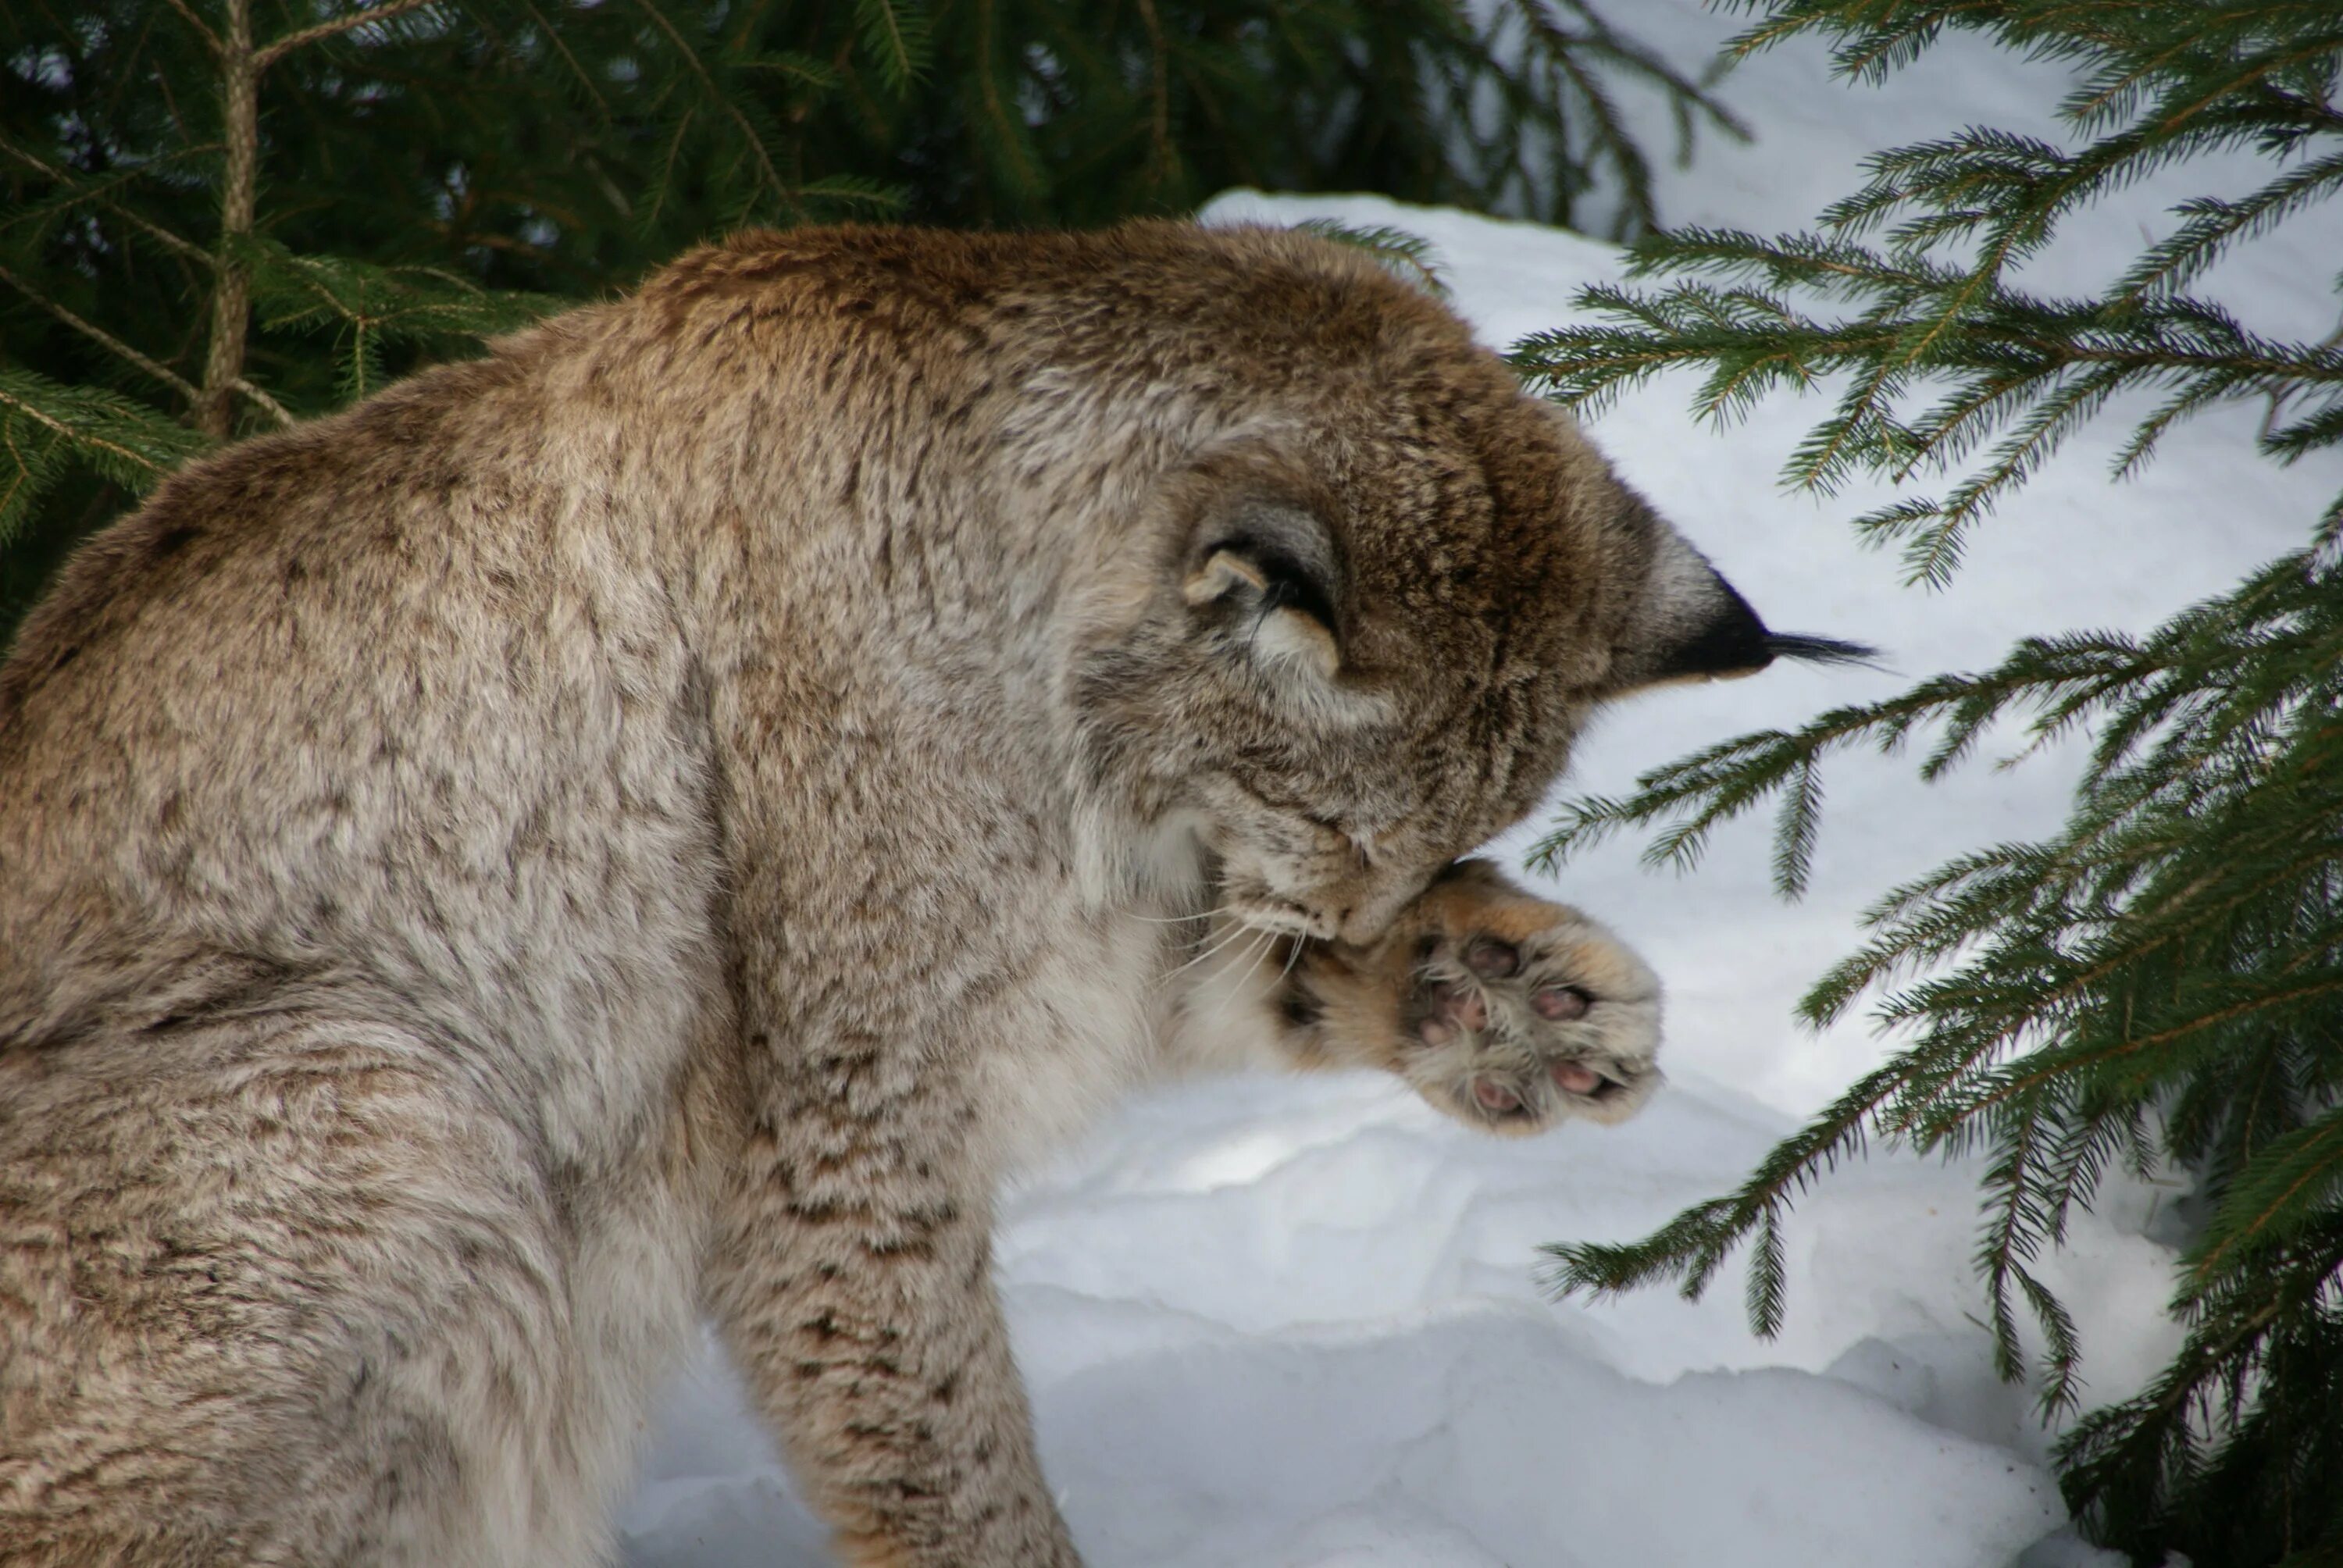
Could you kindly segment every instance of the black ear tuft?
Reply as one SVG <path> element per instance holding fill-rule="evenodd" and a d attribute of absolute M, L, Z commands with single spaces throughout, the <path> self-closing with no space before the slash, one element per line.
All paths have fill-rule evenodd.
<path fill-rule="evenodd" d="M 1767 633 L 1764 639 L 1769 657 L 1792 658 L 1816 664 L 1851 664 L 1880 668 L 1878 649 L 1867 645 L 1834 638 L 1797 634 Z"/>
<path fill-rule="evenodd" d="M 1645 678 L 1653 683 L 1752 674 L 1772 660 L 1768 632 L 1753 608 L 1727 582 L 1709 572 L 1704 596 L 1674 608 L 1675 635 L 1660 642 Z"/>
<path fill-rule="evenodd" d="M 1670 533 L 1653 591 L 1647 594 L 1634 641 L 1625 646 L 1614 689 L 1617 692 L 1668 682 L 1738 678 L 1758 673 L 1781 658 L 1821 664 L 1870 664 L 1877 651 L 1862 644 L 1835 638 L 1770 631 L 1748 602 L 1695 551 Z"/>
<path fill-rule="evenodd" d="M 1823 664 L 1863 664 L 1875 658 L 1875 650 L 1860 644 L 1831 638 L 1773 632 L 1751 606 L 1695 548 L 1623 487 L 1627 502 L 1622 526 L 1640 533 L 1646 554 L 1629 614 L 1614 637 L 1608 695 L 1617 696 L 1655 684 L 1743 677 L 1761 671 L 1781 658 Z"/>

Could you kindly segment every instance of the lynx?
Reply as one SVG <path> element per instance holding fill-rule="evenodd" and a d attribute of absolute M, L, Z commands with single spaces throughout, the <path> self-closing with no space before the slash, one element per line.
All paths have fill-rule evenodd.
<path fill-rule="evenodd" d="M 705 1313 L 712 1317 L 848 1563 L 1028 1568 L 1078 1561 L 1041 1476 L 987 1268 L 994 1191 L 1004 1171 L 1151 1077 L 1247 1062 L 1384 1069 L 1464 1122 L 1503 1133 L 1630 1114 L 1654 1087 L 1659 990 L 1648 968 L 1594 923 L 1459 857 L 1535 807 L 1595 705 L 1659 681 L 1743 673 L 1835 645 L 1777 636 L 1442 306 L 1352 249 L 1296 234 L 1151 224 L 1087 235 L 980 236 L 876 229 L 749 234 L 682 258 L 629 297 L 560 316 L 349 409 L 197 461 L 75 557 L 0 669 L 0 1560 L 9 1564 L 583 1564 L 604 1560 L 639 1412 Z"/>

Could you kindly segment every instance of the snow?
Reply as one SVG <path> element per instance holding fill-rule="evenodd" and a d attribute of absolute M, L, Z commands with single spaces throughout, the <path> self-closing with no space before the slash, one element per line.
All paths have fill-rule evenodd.
<path fill-rule="evenodd" d="M 1636 1121 L 1513 1143 L 1475 1139 L 1392 1084 L 1363 1078 L 1227 1081 L 1139 1100 L 1012 1195 L 999 1236 L 1000 1276 L 1050 1475 L 1080 1544 L 1098 1568 L 1848 1563 L 1894 1568 L 2101 1561 L 2070 1538 L 2026 1394 L 1993 1376 L 1972 1273 L 1976 1168 L 1880 1156 L 1844 1170 L 1801 1206 L 1788 1231 L 1789 1317 L 1775 1342 L 1749 1336 L 1733 1270 L 1697 1304 L 1661 1290 L 1614 1302 L 1550 1303 L 1538 1290 L 1540 1242 L 1633 1237 L 1739 1181 L 1762 1151 L 1885 1050 L 1859 1018 L 1816 1037 L 1790 1018 L 1802 989 L 1855 943 L 1856 915 L 1885 887 L 1980 843 L 2047 831 L 2060 818 L 2074 760 L 2055 751 L 2008 772 L 1980 766 L 1923 787 L 1908 762 L 1851 755 L 1836 764 L 1810 896 L 1793 907 L 1771 897 L 1764 823 L 1725 833 L 1694 878 L 1650 874 L 1624 842 L 1568 866 L 1555 896 L 1584 905 L 1642 950 L 1668 981 L 1668 1088 Z M 1964 572 L 1940 594 L 1901 587 L 1896 558 L 1858 550 L 1845 522 L 1877 500 L 1858 487 L 1826 501 L 1781 491 L 1776 469 L 1817 409 L 1782 401 L 1723 431 L 1691 420 L 1682 383 L 1624 398 L 1591 427 L 1600 445 L 1777 627 L 1877 642 L 1894 672 L 1782 670 L 1748 682 L 1664 692 L 1622 708 L 1584 744 L 1568 789 L 1616 793 L 1640 770 L 1715 739 L 1994 660 L 2022 633 L 2100 625 L 2141 629 L 2296 542 L 2342 479 L 2332 466 L 2282 471 L 2248 455 L 2252 407 L 2179 429 L 2140 479 L 2109 486 L 2116 423 L 2095 427 L 1979 533 Z M 1785 230 L 1856 184 L 1865 150 L 1978 122 L 2043 132 L 2058 75 L 1956 37 L 1883 89 L 1831 83 L 1820 46 L 1799 43 L 1741 67 L 1721 90 L 1761 136 L 1745 148 L 1707 138 L 1693 168 L 1661 173 L 1668 221 Z M 619 1523 L 634 1568 L 820 1564 L 823 1541 L 712 1349 L 670 1391 Z M 1462 311 L 1495 347 L 1565 319 L 1576 288 L 1619 274 L 1614 247 L 1541 227 L 1361 198 L 1231 195 L 1209 219 L 1392 223 L 1433 242 Z M 2168 1182 L 2113 1185 L 2046 1271 L 2079 1322 L 2090 1400 L 2122 1398 L 2170 1354 Z M 2343 225 L 2320 219 L 2279 231 L 2207 281 L 2258 327 L 2324 337 Z M 2159 176 L 2079 220 L 2030 276 L 2044 290 L 2080 291 L 2117 271 L 2175 200 L 2247 178 L 2247 160 Z M 1684 0 L 1647 0 L 1622 20 L 1687 65 L 1734 29 Z M 1518 862 L 1535 821 L 1495 849 Z"/>

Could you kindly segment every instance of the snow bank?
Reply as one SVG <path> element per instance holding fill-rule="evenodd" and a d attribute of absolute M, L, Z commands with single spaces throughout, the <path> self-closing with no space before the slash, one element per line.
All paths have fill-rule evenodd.
<path fill-rule="evenodd" d="M 1002 1235 L 1002 1275 L 1020 1360 L 1034 1392 L 1044 1461 L 1085 1554 L 1103 1568 L 1370 1564 L 1885 1564 L 1954 1568 L 2003 1563 L 2064 1519 L 2045 1473 L 2001 1442 L 1962 1434 L 1964 1426 L 2006 1435 L 2015 1408 L 1954 1409 L 1935 1370 L 1961 1361 L 1958 1346 L 1904 1376 L 1881 1330 L 1924 1345 L 1965 1329 L 1950 1295 L 1964 1226 L 1884 1261 L 1871 1247 L 1821 1247 L 1811 1231 L 1792 1258 L 1795 1289 L 1830 1312 L 1805 1315 L 1791 1346 L 1752 1346 L 1727 1302 L 1693 1307 L 1666 1297 L 1597 1310 L 1550 1308 L 1534 1290 L 1534 1247 L 1557 1234 L 1629 1234 L 1746 1165 L 1781 1124 L 1729 1095 L 1668 1095 L 1626 1129 L 1575 1129 L 1532 1144 L 1477 1140 L 1388 1085 L 1360 1079 L 1204 1085 L 1144 1101 L 1013 1202 Z M 710 1567 L 823 1563 L 819 1532 L 795 1500 L 729 1378 L 711 1356 L 677 1392 L 628 1524 L 630 1563 Z M 1835 1204 L 1870 1236 L 1906 1229 L 1910 1199 L 1958 1199 L 1952 1178 L 1918 1195 L 1897 1190 Z M 1853 1379 L 1792 1368 L 1845 1356 L 1860 1361 Z M 1957 1378 L 1965 1390 L 1990 1378 L 1980 1362 Z"/>
<path fill-rule="evenodd" d="M 1013 1199 L 1000 1240 L 1004 1290 L 1051 1474 L 1084 1551 L 1099 1568 L 1443 1565 L 2001 1565 L 2064 1520 L 2024 1394 L 1995 1381 L 1974 1312 L 1975 1169 L 1884 1158 L 1847 1170 L 1800 1210 L 1789 1232 L 1789 1321 L 1774 1343 L 1747 1336 L 1734 1277 L 1697 1305 L 1664 1293 L 1554 1307 L 1535 1288 L 1539 1242 L 1629 1237 L 1735 1182 L 1774 1140 L 1881 1054 L 1859 1020 L 1815 1039 L 1791 1023 L 1795 997 L 1853 941 L 1855 913 L 1882 889 L 1979 842 L 2046 831 L 2060 816 L 2072 764 L 2053 755 L 2010 774 L 1980 768 L 1924 788 L 1906 763 L 1853 757 L 1835 766 L 1810 899 L 1785 909 L 1766 890 L 1764 825 L 1725 836 L 1694 880 L 1650 876 L 1624 844 L 1570 867 L 1558 895 L 1589 908 L 1649 955 L 1669 984 L 1668 1089 L 1636 1122 L 1521 1143 L 1478 1141 L 1392 1085 L 1361 1079 L 1230 1081 L 1136 1102 Z M 2247 455 L 2248 409 L 2181 429 L 2140 481 L 2108 487 L 2112 426 L 2087 434 L 1979 535 L 1966 572 L 1942 595 L 1901 588 L 1895 559 L 1858 552 L 1844 523 L 1875 498 L 1785 496 L 1775 472 L 1815 409 L 1785 402 L 1720 435 L 1686 417 L 1686 385 L 1664 385 L 1612 409 L 1593 430 L 1624 474 L 1693 536 L 1775 626 L 1876 641 L 1896 672 L 1792 670 L 1623 707 L 1584 746 L 1570 787 L 1616 792 L 1641 769 L 1721 737 L 1996 658 L 2016 635 L 2046 628 L 2148 625 L 2298 539 L 2338 475 L 2277 470 Z M 2055 75 L 1956 40 L 1883 91 L 1829 84 L 1820 48 L 1802 44 L 1745 66 L 1723 88 L 1764 138 L 1748 149 L 1710 144 L 1689 173 L 1662 174 L 1669 220 L 1785 229 L 1855 185 L 1863 151 L 1978 121 L 2042 130 Z M 712 1352 L 675 1387 L 621 1525 L 637 1568 L 820 1564 L 822 1542 Z M 1367 199 L 1236 196 L 1214 204 L 1211 217 L 1394 223 L 1434 243 L 1464 313 L 1494 346 L 1561 321 L 1577 287 L 1617 274 L 1613 248 L 1564 233 Z M 2120 1397 L 2169 1354 L 2167 1250 L 2151 1238 L 2170 1189 L 2115 1186 L 2050 1271 L 2079 1319 L 2093 1397 Z M 2324 336 L 2343 225 L 2286 229 L 2212 278 L 2258 327 Z M 2045 289 L 2099 282 L 2137 248 L 2140 224 L 2206 183 L 2163 177 L 2081 221 L 2036 273 Z M 1693 65 L 1731 27 L 1684 0 L 1650 0 L 1618 19 Z"/>

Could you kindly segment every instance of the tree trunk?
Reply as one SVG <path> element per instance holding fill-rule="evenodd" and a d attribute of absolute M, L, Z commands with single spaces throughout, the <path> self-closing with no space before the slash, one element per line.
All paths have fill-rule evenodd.
<path fill-rule="evenodd" d="M 250 0 L 225 0 L 226 27 L 220 47 L 226 154 L 211 332 L 196 424 L 204 434 L 221 440 L 231 435 L 235 385 L 242 376 L 250 310 L 250 278 L 238 254 L 239 243 L 252 233 L 256 201 L 258 63 L 253 45 Z"/>

